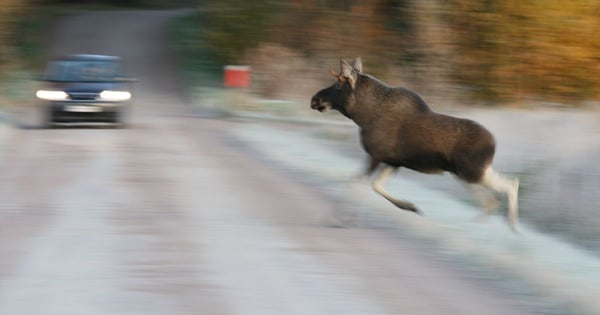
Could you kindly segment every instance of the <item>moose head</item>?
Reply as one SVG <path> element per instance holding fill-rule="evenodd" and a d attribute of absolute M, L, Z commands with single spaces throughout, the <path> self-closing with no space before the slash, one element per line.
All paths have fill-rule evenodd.
<path fill-rule="evenodd" d="M 340 63 L 341 71 L 338 73 L 331 69 L 330 70 L 330 74 L 336 78 L 336 82 L 331 86 L 320 91 L 313 96 L 311 100 L 311 108 L 322 112 L 329 109 L 334 109 L 339 111 L 343 114 L 347 116 L 347 108 L 352 105 L 354 98 L 353 96 L 357 87 L 357 83 L 360 79 L 360 76 L 362 72 L 362 63 L 360 58 L 357 58 L 350 64 L 341 58 Z"/>

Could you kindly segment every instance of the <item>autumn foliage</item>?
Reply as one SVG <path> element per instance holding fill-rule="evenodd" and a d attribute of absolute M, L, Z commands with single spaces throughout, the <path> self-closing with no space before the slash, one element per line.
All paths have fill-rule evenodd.
<path fill-rule="evenodd" d="M 342 57 L 364 56 L 369 72 L 396 81 L 407 81 L 426 90 L 430 84 L 443 84 L 478 98 L 490 101 L 541 100 L 575 101 L 599 98 L 600 88 L 600 18 L 600 3 L 592 0 L 562 1 L 513 0 L 501 1 L 463 0 L 438 1 L 382 0 L 361 1 L 357 0 L 298 0 L 290 1 L 260 0 L 244 2 L 221 0 L 207 1 L 204 15 L 207 38 L 213 47 L 226 62 L 234 62 L 242 59 L 246 51 L 268 43 L 281 45 L 317 62 Z"/>
<path fill-rule="evenodd" d="M 363 56 L 367 71 L 393 84 L 407 85 L 427 95 L 454 93 L 492 102 L 547 101 L 576 104 L 580 101 L 599 99 L 600 92 L 600 2 L 593 0 L 508 0 L 504 1 L 470 0 L 260 0 L 247 1 L 226 0 L 198 0 L 197 28 L 194 40 L 210 48 L 221 64 L 250 62 L 261 63 L 271 62 L 270 69 L 282 72 L 272 76 L 279 82 L 263 81 L 263 91 L 274 90 L 268 86 L 281 83 L 293 71 L 313 71 L 311 65 L 320 69 L 330 67 L 341 57 Z M 69 3 L 78 1 L 46 0 L 0 0 L 0 71 L 6 71 L 27 57 L 16 48 L 23 37 L 18 24 L 26 12 L 48 3 Z M 157 2 L 157 0 L 129 0 L 123 2 L 140 4 Z M 273 65 L 274 61 L 292 64 L 290 69 Z M 86 3 L 115 3 L 120 1 L 87 0 Z M 265 52 L 280 53 L 269 57 Z"/>
<path fill-rule="evenodd" d="M 446 18 L 454 34 L 456 57 L 455 63 L 457 71 L 453 77 L 463 84 L 473 87 L 475 93 L 483 97 L 500 98 L 531 98 L 575 100 L 590 98 L 597 98 L 600 85 L 600 38 L 597 34 L 600 30 L 600 4 L 596 1 L 569 1 L 549 0 L 545 1 L 523 0 L 494 1 L 454 0 L 448 2 Z"/>

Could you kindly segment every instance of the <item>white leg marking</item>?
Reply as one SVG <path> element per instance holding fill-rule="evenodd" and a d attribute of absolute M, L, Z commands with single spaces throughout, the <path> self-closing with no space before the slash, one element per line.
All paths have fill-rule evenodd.
<path fill-rule="evenodd" d="M 372 186 L 375 191 L 398 207 L 405 210 L 412 211 L 419 214 L 421 213 L 415 206 L 415 205 L 409 202 L 397 199 L 392 196 L 384 190 L 383 185 L 389 177 L 393 175 L 396 172 L 397 168 L 385 165 L 382 169 L 376 178 L 373 182 Z"/>
<path fill-rule="evenodd" d="M 388 166 L 385 166 L 373 182 L 372 186 L 374 190 L 385 198 L 391 201 L 395 199 L 388 193 L 384 190 L 383 185 L 387 180 L 390 177 L 395 173 L 396 169 L 392 167 Z"/>
<path fill-rule="evenodd" d="M 473 219 L 476 221 L 481 221 L 485 219 L 497 210 L 499 206 L 499 201 L 495 193 L 493 193 L 487 188 L 481 185 L 477 184 L 466 184 L 478 201 L 483 209 L 482 213 L 481 213 Z"/>
<path fill-rule="evenodd" d="M 508 220 L 512 229 L 516 229 L 516 225 L 518 222 L 518 196 L 519 182 L 518 178 L 511 180 L 494 171 L 490 165 L 485 171 L 481 181 L 482 185 L 497 192 L 506 194 L 508 198 Z"/>

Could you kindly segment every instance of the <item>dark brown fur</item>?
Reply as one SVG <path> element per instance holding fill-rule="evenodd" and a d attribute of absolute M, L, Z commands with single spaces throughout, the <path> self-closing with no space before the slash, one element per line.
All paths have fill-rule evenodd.
<path fill-rule="evenodd" d="M 367 174 L 371 175 L 377 170 L 377 176 L 371 185 L 375 191 L 398 207 L 416 213 L 421 213 L 414 204 L 394 197 L 384 190 L 383 184 L 398 168 L 405 167 L 424 173 L 450 172 L 469 184 L 477 184 L 496 193 L 506 194 L 508 201 L 508 223 L 515 231 L 518 218 L 518 196 L 519 182 L 518 177 L 510 180 L 493 170 L 492 163 L 495 151 L 495 141 L 491 133 L 479 124 L 471 120 L 453 117 L 434 112 L 417 93 L 409 89 L 400 87 L 391 87 L 376 79 L 362 72 L 362 63 L 358 57 L 351 65 L 341 59 L 341 73 L 331 72 L 338 79 L 333 85 L 316 93 L 311 100 L 311 108 L 321 111 L 329 108 L 334 109 L 351 119 L 359 126 L 362 145 L 370 158 Z M 483 215 L 488 215 L 495 210 L 494 202 L 479 195 L 485 210 Z"/>
<path fill-rule="evenodd" d="M 391 87 L 368 75 L 361 73 L 362 69 L 354 69 L 356 76 L 354 87 L 349 79 L 342 73 L 335 84 L 318 92 L 312 99 L 311 108 L 323 110 L 322 104 L 326 102 L 356 123 L 360 128 L 361 144 L 371 159 L 368 173 L 373 172 L 379 164 L 383 163 L 395 167 L 404 167 L 425 173 L 436 173 L 447 171 L 455 174 L 466 182 L 473 183 L 479 181 L 486 167 L 491 165 L 495 150 L 495 141 L 491 133 L 479 124 L 471 120 L 452 117 L 432 111 L 421 97 L 409 88 Z"/>

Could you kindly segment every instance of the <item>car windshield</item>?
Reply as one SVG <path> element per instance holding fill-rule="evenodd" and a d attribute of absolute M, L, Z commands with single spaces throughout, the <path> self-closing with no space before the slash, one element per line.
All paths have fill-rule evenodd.
<path fill-rule="evenodd" d="M 53 81 L 110 81 L 115 80 L 123 76 L 121 67 L 119 63 L 114 61 L 79 60 L 58 60 L 49 63 L 46 73 L 46 79 Z"/>

